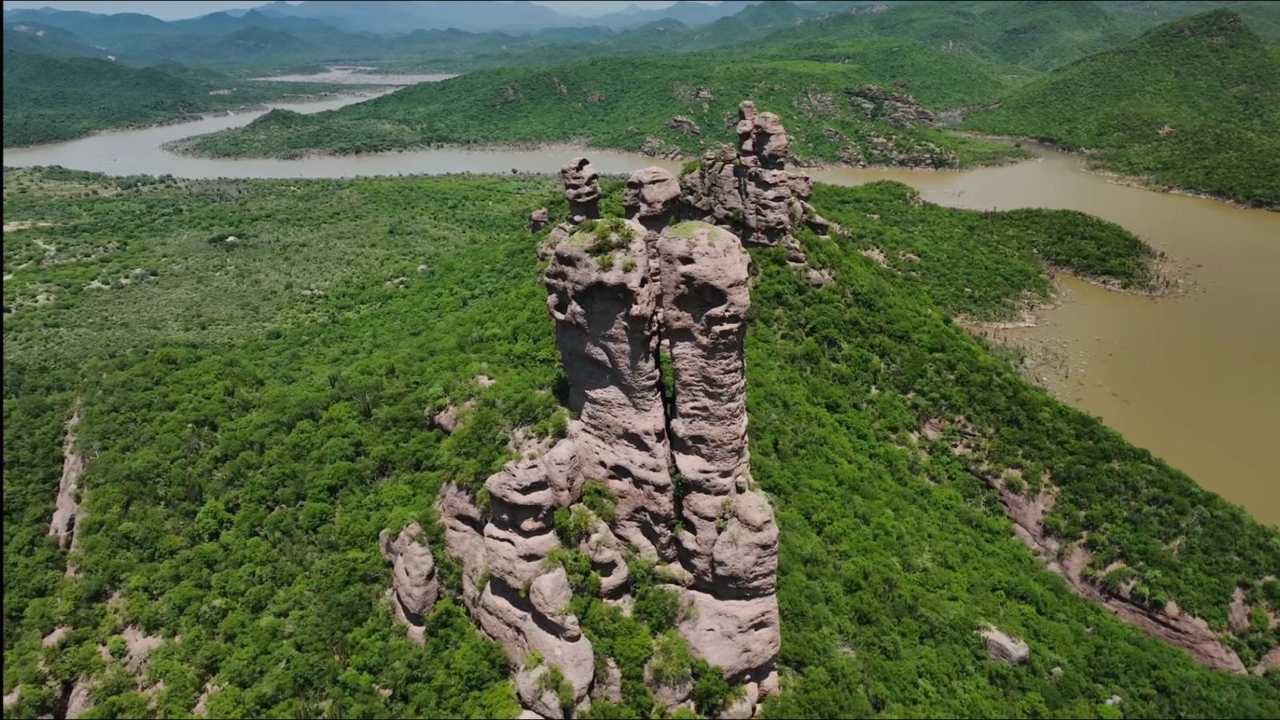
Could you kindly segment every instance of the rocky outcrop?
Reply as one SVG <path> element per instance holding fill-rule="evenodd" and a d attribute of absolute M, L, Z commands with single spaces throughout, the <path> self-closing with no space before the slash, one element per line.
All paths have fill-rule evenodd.
<path fill-rule="evenodd" d="M 1009 635 L 994 627 L 987 627 L 979 632 L 988 653 L 989 658 L 993 661 L 1016 665 L 1026 662 L 1030 655 L 1030 649 L 1026 643 Z"/>
<path fill-rule="evenodd" d="M 78 502 L 78 483 L 84 472 L 85 466 L 84 456 L 76 448 L 77 437 L 76 430 L 80 420 L 80 410 L 78 402 L 65 426 L 63 453 L 64 460 L 55 507 L 50 526 L 49 535 L 56 537 L 59 548 L 68 549 L 72 547 L 78 524 L 84 516 Z"/>
<path fill-rule="evenodd" d="M 707 150 L 698 167 L 681 176 L 681 216 L 719 225 L 739 234 L 746 244 L 786 247 L 793 260 L 803 261 L 804 257 L 793 235 L 794 228 L 801 223 L 807 225 L 816 232 L 825 233 L 830 230 L 830 223 L 817 214 L 808 202 L 813 185 L 807 176 L 789 173 L 783 169 L 789 154 L 789 139 L 779 118 L 772 113 L 758 111 L 750 100 L 740 104 L 737 126 L 738 147 Z"/>
<path fill-rule="evenodd" d="M 549 211 L 545 208 L 540 208 L 530 213 L 529 226 L 530 232 L 537 233 L 550 222 Z"/>
<path fill-rule="evenodd" d="M 918 104 L 912 95 L 890 91 L 876 85 L 865 85 L 860 88 L 845 90 L 852 108 L 861 112 L 865 118 L 884 120 L 898 127 L 909 128 L 919 125 L 930 126 L 935 125 L 935 116 L 931 111 Z"/>
<path fill-rule="evenodd" d="M 1172 645 L 1185 649 L 1196 662 L 1232 673 L 1243 674 L 1247 671 L 1240 658 L 1202 618 L 1182 613 L 1176 602 L 1170 601 L 1162 608 L 1146 607 L 1130 596 L 1127 585 L 1117 594 L 1107 592 L 1085 575 L 1093 555 L 1081 543 L 1063 547 L 1057 539 L 1044 530 L 1043 519 L 1055 503 L 1058 489 L 1051 485 L 1032 498 L 1013 490 L 1003 476 L 996 476 L 979 466 L 974 471 L 998 492 L 1005 507 L 1005 513 L 1012 522 L 1014 534 L 1032 549 L 1048 569 L 1063 576 L 1070 588 L 1079 595 L 1099 603 L 1121 620 Z M 974 457 L 970 443 L 978 441 L 979 435 L 968 423 L 960 421 L 960 431 L 967 439 L 952 445 L 951 452 L 962 457 Z M 924 436 L 932 440 L 939 439 L 949 422 L 932 418 L 923 429 Z"/>
<path fill-rule="evenodd" d="M 678 146 L 668 146 L 662 139 L 653 137 L 647 137 L 640 149 L 640 153 L 650 157 L 660 158 L 668 160 L 678 160 L 683 158 L 684 154 Z"/>
<path fill-rule="evenodd" d="M 626 183 L 622 201 L 625 217 L 639 221 L 646 228 L 661 228 L 670 222 L 681 192 L 679 183 L 670 173 L 660 168 L 652 167 L 635 172 Z"/>
<path fill-rule="evenodd" d="M 565 186 L 565 196 L 569 204 L 569 216 L 579 222 L 583 219 L 593 219 L 599 217 L 598 203 L 600 196 L 597 172 L 585 158 L 576 158 L 561 169 L 561 179 Z"/>
<path fill-rule="evenodd" d="M 81 676 L 67 691 L 63 699 L 64 708 L 62 716 L 70 720 L 74 720 L 80 717 L 95 705 L 91 694 L 92 684 L 89 676 Z M 55 712 L 55 716 L 59 713 Z"/>
<path fill-rule="evenodd" d="M 429 548 L 423 539 L 421 527 L 416 523 L 411 523 L 394 536 L 385 530 L 380 534 L 379 542 L 382 555 L 393 566 L 393 582 L 387 593 L 396 619 L 408 628 L 409 637 L 420 645 L 423 641 L 424 617 L 431 612 L 440 594 L 434 559 Z"/>
<path fill-rule="evenodd" d="M 700 127 L 692 120 L 687 117 L 678 115 L 671 118 L 668 123 L 668 127 L 682 131 L 691 134 L 700 134 Z"/>
<path fill-rule="evenodd" d="M 486 480 L 487 514 L 467 491 L 446 484 L 436 504 L 443 520 L 446 552 L 463 563 L 462 599 L 484 634 L 502 645 L 512 666 L 518 697 L 527 710 L 549 718 L 580 711 L 593 699 L 621 700 L 622 674 L 613 658 L 597 658 L 572 609 L 575 589 L 560 562 L 565 544 L 587 557 L 600 579 L 598 596 L 628 612 L 632 604 L 629 558 L 636 554 L 657 564 L 684 608 L 676 629 L 691 653 L 715 666 L 746 691 L 726 712 L 749 718 L 760 696 L 776 692 L 774 665 L 780 646 L 776 582 L 778 532 L 768 499 L 752 487 L 749 465 L 743 346 L 749 305 L 748 258 L 738 237 L 723 227 L 696 221 L 674 223 L 681 200 L 681 184 L 665 170 L 651 167 L 631 175 L 622 199 L 626 218 L 561 224 L 549 232 L 538 254 L 549 263 L 544 274 L 548 307 L 569 388 L 567 404 L 575 416 L 564 438 L 544 452 L 530 449 Z M 650 687 L 668 708 L 686 702 L 693 685 L 662 681 Z M 608 518 L 595 517 L 582 501 L 589 483 L 596 483 L 612 500 Z M 566 167 L 566 197 L 581 199 L 588 162 L 578 159 Z M 662 345 L 670 351 L 674 392 L 667 397 L 658 359 Z M 557 526 L 557 510 L 580 529 L 572 535 Z M 761 142 L 769 159 L 779 144 L 763 132 Z M 683 477 L 685 492 L 678 498 L 672 467 Z M 788 179 L 788 189 L 807 186 Z"/>

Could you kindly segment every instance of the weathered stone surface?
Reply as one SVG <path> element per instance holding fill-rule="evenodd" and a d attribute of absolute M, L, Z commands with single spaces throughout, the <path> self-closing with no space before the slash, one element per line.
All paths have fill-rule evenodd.
<path fill-rule="evenodd" d="M 586 158 L 576 158 L 561 169 L 561 178 L 565 186 L 565 196 L 569 203 L 569 217 L 583 217 L 589 219 L 599 218 L 598 202 L 600 197 L 600 190 L 598 182 L 598 174 Z"/>
<path fill-rule="evenodd" d="M 582 550 L 591 558 L 593 566 L 601 580 L 601 595 L 607 598 L 616 597 L 618 593 L 627 589 L 629 581 L 629 573 L 622 550 L 622 545 L 606 523 L 600 522 L 592 533 L 582 544 Z"/>
<path fill-rule="evenodd" d="M 777 558 L 779 535 L 771 505 L 762 493 L 749 491 L 733 496 L 733 512 L 717 538 L 712 551 L 714 574 L 713 582 L 716 593 L 722 597 L 751 597 L 773 594 L 776 590 Z"/>
<path fill-rule="evenodd" d="M 76 431 L 80 418 L 80 412 L 78 404 L 65 424 L 65 430 L 63 452 L 64 462 L 50 528 L 49 535 L 56 537 L 59 547 L 66 549 L 71 548 L 77 523 L 83 517 L 77 498 L 78 483 L 84 472 L 85 466 L 84 456 L 76 449 L 77 436 Z"/>
<path fill-rule="evenodd" d="M 707 593 L 672 586 L 691 608 L 676 628 L 688 643 L 691 651 L 711 664 L 721 666 L 727 679 L 742 679 L 773 668 L 780 647 L 779 618 L 776 596 L 770 595 L 741 600 L 717 598 Z"/>
<path fill-rule="evenodd" d="M 392 564 L 393 570 L 392 592 L 397 612 L 408 625 L 423 626 L 423 617 L 431 612 L 439 596 L 439 583 L 435 573 L 435 563 L 430 549 L 423 538 L 421 527 L 416 523 L 411 523 L 394 536 L 384 530 L 380 535 L 380 546 L 383 557 Z"/>
<path fill-rule="evenodd" d="M 671 217 L 681 193 L 680 185 L 674 176 L 662 168 L 650 167 L 634 172 L 626 183 L 623 199 L 623 205 L 626 217 L 638 220 L 647 226 L 650 221 L 661 221 L 664 225 Z"/>
<path fill-rule="evenodd" d="M 594 674 L 594 655 L 590 641 L 584 635 L 571 640 L 564 636 L 561 630 L 536 611 L 531 602 L 501 580 L 493 578 L 484 588 L 472 612 L 484 633 L 503 647 L 511 666 L 519 666 L 531 651 L 543 657 L 543 662 L 556 665 L 573 688 L 575 701 L 585 698 Z M 552 709 L 539 705 L 541 693 L 521 693 L 522 704 L 544 715 L 559 717 Z"/>
<path fill-rule="evenodd" d="M 603 672 L 597 673 L 591 695 L 592 698 L 615 703 L 622 703 L 622 674 L 614 659 L 610 658 L 605 661 Z"/>
<path fill-rule="evenodd" d="M 720 720 L 746 720 L 753 717 L 756 706 L 760 699 L 759 684 L 755 682 L 749 682 L 744 685 L 744 695 L 731 704 L 721 712 L 719 716 Z"/>
<path fill-rule="evenodd" d="M 1030 649 L 1026 643 L 1018 639 L 1014 638 L 995 628 L 989 627 L 979 632 L 985 644 L 989 656 L 992 661 L 1013 664 L 1021 664 L 1029 658 Z"/>
<path fill-rule="evenodd" d="M 678 115 L 671 118 L 667 126 L 676 129 L 681 130 L 687 133 L 694 134 L 700 134 L 700 127 L 692 119 Z"/>
<path fill-rule="evenodd" d="M 137 676 L 141 674 L 152 652 L 160 647 L 163 643 L 163 638 L 159 636 L 146 635 L 140 628 L 131 625 L 122 630 L 122 636 L 125 642 L 126 650 L 126 655 L 123 663 L 126 670 L 130 675 Z"/>
<path fill-rule="evenodd" d="M 1276 647 L 1269 650 L 1261 659 L 1259 663 L 1254 670 L 1255 675 L 1259 676 L 1263 676 L 1271 673 L 1280 672 L 1280 647 Z"/>
<path fill-rule="evenodd" d="M 439 429 L 447 433 L 451 433 L 456 429 L 458 422 L 458 412 L 456 407 L 450 402 L 444 409 L 432 416 L 430 423 L 431 427 Z"/>
<path fill-rule="evenodd" d="M 557 567 L 553 570 L 542 574 L 532 581 L 529 592 L 529 598 L 534 608 L 561 628 L 566 639 L 575 640 L 581 635 L 578 620 L 568 609 L 572 596 L 572 592 L 567 575 L 563 567 Z"/>
<path fill-rule="evenodd" d="M 516 531 L 498 526 L 492 522 L 486 525 L 484 533 L 485 545 L 485 558 L 492 575 L 517 588 L 527 588 L 544 570 L 544 563 L 548 554 L 561 544 L 554 532 L 549 531 L 526 536 Z"/>
<path fill-rule="evenodd" d="M 677 682 L 668 680 L 664 681 L 654 677 L 653 666 L 653 660 L 645 665 L 644 675 L 645 681 L 653 694 L 654 702 L 668 711 L 672 711 L 686 702 L 692 694 L 694 685 L 691 676 Z"/>
<path fill-rule="evenodd" d="M 583 478 L 601 479 L 618 500 L 614 533 L 653 558 L 668 551 L 670 540 L 669 524 L 673 511 L 664 410 L 657 361 L 658 324 L 658 285 L 652 282 L 644 227 L 628 220 L 629 239 L 615 235 L 611 241 L 623 247 L 613 252 L 617 257 L 606 271 L 587 250 L 594 237 L 582 232 L 558 243 L 544 277 L 548 292 L 547 306 L 556 322 L 557 343 L 570 385 L 569 407 L 579 413 L 579 421 L 571 429 Z"/>
<path fill-rule="evenodd" d="M 82 715 L 94 706 L 91 694 L 92 683 L 88 676 L 81 676 L 74 684 L 67 697 L 65 715 L 68 720 L 74 720 Z"/>
<path fill-rule="evenodd" d="M 731 491 L 745 479 L 748 464 L 744 358 L 745 320 L 750 304 L 748 285 L 749 258 L 736 237 L 723 229 L 692 221 L 665 231 L 658 242 L 662 265 L 663 332 L 669 341 L 674 381 L 676 388 L 670 425 L 672 455 L 691 492 L 721 495 Z"/>
<path fill-rule="evenodd" d="M 550 216 L 547 208 L 540 208 L 530 213 L 530 231 L 535 233 L 540 231 L 546 224 L 550 222 Z"/>
<path fill-rule="evenodd" d="M 789 156 L 789 141 L 782 123 L 775 114 L 758 112 L 752 102 L 741 103 L 736 128 L 739 140 L 736 151 L 732 148 L 713 149 L 705 152 L 699 167 L 681 177 L 681 215 L 722 225 L 740 234 L 744 243 L 786 247 L 794 260 L 803 261 L 804 257 L 793 235 L 794 227 L 804 223 L 822 234 L 829 230 L 830 223 L 819 216 L 807 202 L 812 192 L 812 182 L 807 176 L 787 173 L 783 168 Z"/>
<path fill-rule="evenodd" d="M 752 101 L 743 101 L 739 106 L 739 119 L 736 128 L 739 140 L 740 159 L 743 165 L 768 169 L 782 169 L 786 159 L 789 139 L 778 116 L 770 112 L 759 112 Z"/>
<path fill-rule="evenodd" d="M 744 696 L 724 711 L 726 717 L 751 717 L 760 696 L 777 691 L 775 664 L 780 642 L 775 592 L 778 532 L 768 499 L 750 487 L 743 344 L 749 300 L 749 260 L 737 235 L 706 221 L 671 225 L 677 209 L 727 227 L 752 227 L 783 236 L 812 212 L 803 205 L 812 183 L 780 170 L 788 141 L 777 117 L 759 113 L 744 105 L 744 144 L 754 160 L 744 172 L 733 149 L 714 151 L 695 177 L 681 183 L 659 167 L 638 171 L 628 181 L 623 201 L 628 219 L 582 224 L 600 194 L 588 161 L 578 158 L 562 173 L 575 222 L 555 226 L 538 247 L 538 256 L 548 262 L 544 277 L 573 413 L 563 440 L 550 447 L 513 429 L 509 449 L 521 455 L 487 480 L 487 523 L 469 494 L 446 484 L 437 503 L 445 528 L 445 550 L 463 563 L 463 600 L 482 632 L 502 646 L 513 669 L 518 698 L 531 716 L 559 718 L 589 708 L 590 699 L 621 701 L 622 677 L 612 658 L 599 662 L 570 609 L 574 591 L 566 570 L 548 559 L 562 541 L 554 519 L 559 508 L 578 516 L 587 507 L 601 515 L 586 537 L 573 538 L 599 575 L 601 599 L 628 614 L 633 604 L 628 563 L 633 554 L 658 562 L 655 571 L 680 595 L 685 610 L 676 628 L 694 654 L 721 668 L 729 680 L 745 684 Z M 658 703 L 670 710 L 691 706 L 692 678 L 655 679 L 647 666 L 645 675 Z M 677 467 L 687 483 L 681 507 L 684 529 L 674 535 L 676 504 L 669 467 Z M 660 346 L 670 351 L 675 394 L 665 399 L 658 360 Z M 563 673 L 573 695 L 551 689 L 551 667 Z M 607 512 L 598 494 L 583 498 L 588 481 L 598 481 L 607 493 Z"/>

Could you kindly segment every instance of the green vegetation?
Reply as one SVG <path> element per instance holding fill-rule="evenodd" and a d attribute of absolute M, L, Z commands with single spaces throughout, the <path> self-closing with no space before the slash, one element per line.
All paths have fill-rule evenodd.
<path fill-rule="evenodd" d="M 784 114 L 792 151 L 798 158 L 836 162 L 850 151 L 873 162 L 888 162 L 890 149 L 943 159 L 953 152 L 961 164 L 1000 161 L 1018 153 L 1007 146 L 953 136 L 925 126 L 898 127 L 883 119 L 868 120 L 844 92 L 878 80 L 860 66 L 802 61 L 778 61 L 749 65 L 719 63 L 714 57 L 689 57 L 597 60 L 551 69 L 481 71 L 447 81 L 414 86 L 383 97 L 330 112 L 304 116 L 284 111 L 261 118 L 243 128 L 194 138 L 187 146 L 196 153 L 220 156 L 292 156 L 314 150 L 342 153 L 372 152 L 438 144 L 466 145 L 525 144 L 586 139 L 594 146 L 639 151 L 653 138 L 661 141 L 658 152 L 678 148 L 691 155 L 708 144 L 732 141 L 738 102 L 752 98 L 760 108 Z M 944 66 L 931 82 L 921 82 L 918 90 L 926 99 L 931 88 L 944 95 L 947 75 Z M 891 148 L 878 150 L 871 143 L 876 137 L 890 140 Z M 683 129 L 671 121 L 680 115 L 697 125 Z M 699 88 L 709 89 L 712 98 L 696 97 Z"/>
<path fill-rule="evenodd" d="M 210 716 L 513 716 L 516 710 L 502 652 L 479 638 L 457 602 L 458 570 L 444 555 L 431 503 L 444 480 L 475 484 L 507 460 L 506 435 L 517 426 L 549 434 L 563 417 L 554 389 L 562 379 L 526 220 L 530 207 L 568 212 L 558 185 L 549 179 L 466 177 L 184 182 L 39 169 L 5 171 L 4 317 L 4 692 L 24 688 L 6 718 L 53 713 L 51 685 L 92 673 L 97 716 L 184 716 L 211 682 Z M 1280 712 L 1277 679 L 1212 672 L 1075 595 L 1015 538 L 982 474 L 1020 468 L 1029 493 L 1051 482 L 1061 491 L 1045 526 L 1067 542 L 1087 536 L 1097 573 L 1119 558 L 1150 599 L 1169 598 L 1223 632 L 1234 587 L 1258 610 L 1280 611 L 1280 583 L 1262 580 L 1280 566 L 1280 536 L 1088 416 L 1048 397 L 950 320 L 950 311 L 996 318 L 1045 282 L 1036 258 L 1120 283 L 1142 284 L 1149 250 L 1113 226 L 1070 214 L 1036 211 L 985 215 L 924 205 L 903 185 L 879 183 L 857 188 L 816 188 L 816 208 L 852 233 L 829 240 L 802 235 L 811 262 L 833 274 L 833 284 L 814 288 L 788 266 L 781 250 L 754 250 L 753 317 L 746 343 L 753 474 L 775 503 L 781 530 L 782 694 L 765 708 L 770 716 L 1115 716 L 1105 699 L 1120 694 L 1125 717 L 1273 716 Z M 597 703 L 592 717 L 646 717 L 653 705 L 642 672 L 660 644 L 667 660 L 683 656 L 660 637 L 681 610 L 642 563 L 631 568 L 638 603 L 632 618 L 594 598 L 590 562 L 575 551 L 556 553 L 577 588 L 572 608 L 601 658 L 614 658 L 623 674 L 623 704 Z M 418 520 L 431 535 L 447 596 L 427 619 L 426 649 L 407 642 L 380 599 L 391 575 L 377 551 L 378 532 Z M 88 457 L 79 548 L 68 556 L 46 535 L 62 464 L 63 421 L 81 403 L 78 449 Z M 1030 662 L 1014 667 L 990 663 L 974 629 L 993 622 L 1031 645 Z M 120 668 L 118 635 L 131 624 L 166 639 L 137 681 Z M 970 456 L 913 433 L 932 417 L 962 417 L 973 427 Z M 1249 667 L 1280 638 L 1256 609 L 1251 628 L 1230 641 Z M 712 670 L 691 664 L 699 712 L 708 713 L 732 698 Z M 475 400 L 452 435 L 428 428 L 423 413 Z M 583 500 L 592 515 L 610 512 L 609 494 L 597 486 Z M 605 215 L 616 215 L 621 184 L 605 182 Z M 891 253 L 889 270 L 859 253 L 872 246 Z M 56 648 L 40 640 L 61 625 L 72 629 Z M 959 285 L 996 289 L 968 299 Z M 962 234 L 969 253 L 944 249 Z"/>
<path fill-rule="evenodd" d="M 1011 94 L 995 107 L 971 114 L 964 122 L 967 127 L 987 132 L 1044 138 L 1072 149 L 1090 148 L 1099 167 L 1122 174 L 1146 178 L 1159 185 L 1223 197 L 1242 204 L 1279 208 L 1280 200 L 1280 55 L 1247 27 L 1241 16 L 1226 9 L 1162 25 L 1123 47 L 1095 55 L 1061 69 Z"/>
<path fill-rule="evenodd" d="M 3 119 L 4 147 L 11 147 L 69 140 L 98 130 L 163 123 L 194 118 L 201 113 L 256 104 L 288 97 L 332 91 L 335 86 L 318 84 L 291 84 L 237 80 L 216 73 L 191 71 L 180 66 L 134 68 L 105 59 L 78 57 L 57 57 L 11 52 L 6 48 L 3 66 Z"/>
<path fill-rule="evenodd" d="M 903 184 L 877 183 L 854 195 L 832 185 L 815 185 L 815 205 L 840 216 L 840 224 L 852 233 L 860 250 L 883 255 L 883 264 L 907 281 L 918 283 L 947 312 L 983 321 L 1001 320 L 1050 300 L 1053 285 L 1043 271 L 1046 265 L 1109 285 L 1132 290 L 1146 290 L 1154 281 L 1152 263 L 1156 255 L 1151 248 L 1120 226 L 1076 211 L 1031 209 L 997 212 L 948 209 L 921 202 L 917 193 Z"/>

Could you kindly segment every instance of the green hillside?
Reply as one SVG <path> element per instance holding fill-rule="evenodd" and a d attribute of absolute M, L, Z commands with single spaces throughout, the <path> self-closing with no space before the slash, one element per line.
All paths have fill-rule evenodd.
<path fill-rule="evenodd" d="M 809 23 L 790 31 L 779 33 L 769 39 L 784 44 L 796 42 L 843 42 L 860 37 L 888 37 L 916 40 L 952 54 L 971 54 L 990 61 L 1016 65 L 1032 71 L 1043 71 L 1094 52 L 1115 46 L 1137 34 L 1128 23 L 1120 21 L 1093 3 L 1056 0 L 1044 2 L 962 2 L 907 2 L 891 4 L 884 11 L 844 14 L 827 20 Z"/>
<path fill-rule="evenodd" d="M 481 479 L 507 459 L 506 436 L 515 427 L 549 428 L 557 414 L 558 355 L 526 218 L 531 207 L 567 213 L 559 184 L 544 178 L 450 177 L 169 183 L 46 169 L 5 171 L 5 223 L 29 225 L 5 236 L 4 401 L 4 693 L 22 687 L 6 718 L 52 714 L 55 687 L 89 675 L 99 717 L 186 716 L 206 689 L 208 716 L 514 717 L 516 710 L 501 651 L 480 639 L 455 601 L 443 600 L 428 619 L 425 649 L 407 642 L 381 598 L 391 573 L 377 553 L 378 532 L 416 518 L 433 527 L 432 500 L 442 481 Z M 1280 565 L 1280 536 L 1090 418 L 1047 396 L 949 319 L 952 312 L 1000 317 L 1025 293 L 1047 289 L 1043 260 L 1099 277 L 1142 284 L 1151 250 L 1119 227 L 1065 211 L 974 212 L 930 206 L 901 184 L 879 183 L 853 189 L 818 186 L 816 207 L 849 229 L 847 238 L 801 237 L 812 263 L 833 273 L 834 284 L 814 288 L 775 250 L 756 250 L 747 358 L 753 475 L 775 504 L 781 533 L 782 695 L 765 708 L 768 717 L 971 716 L 1117 717 L 1116 694 L 1127 717 L 1268 717 L 1280 713 L 1276 680 L 1212 671 L 1074 595 L 1017 540 L 982 475 L 1020 468 L 1030 494 L 1051 480 L 1061 491 L 1046 525 L 1067 543 L 1087 535 L 1099 571 L 1120 557 L 1135 575 L 1134 597 L 1172 600 L 1224 632 L 1233 588 L 1242 587 L 1264 621 L 1230 640 L 1248 665 L 1280 640 L 1264 614 L 1280 608 L 1280 584 L 1262 579 Z M 79 445 L 88 455 L 80 547 L 69 556 L 46 534 L 63 458 L 63 421 L 80 406 Z M 990 663 L 974 629 L 989 621 L 1026 640 L 1032 658 L 1020 667 Z M 139 678 L 128 675 L 120 633 L 130 626 L 165 639 Z M 918 433 L 934 417 L 963 417 L 972 455 L 952 454 L 953 429 L 936 441 Z M 423 413 L 475 399 L 451 436 L 426 426 Z M 620 182 L 606 183 L 604 213 L 619 212 Z M 456 597 L 458 577 L 441 555 L 447 597 Z M 874 246 L 887 252 L 890 270 L 859 253 Z M 54 647 L 41 643 L 58 626 L 69 630 Z M 589 637 L 602 626 L 584 617 Z"/>
<path fill-rule="evenodd" d="M 742 99 L 753 98 L 761 108 L 785 114 L 794 155 L 807 160 L 835 162 L 852 152 L 873 162 L 888 162 L 889 156 L 872 148 L 874 138 L 886 138 L 894 148 L 946 166 L 953 156 L 961 164 L 993 161 L 1009 156 L 1011 148 L 958 137 L 914 123 L 902 128 L 882 119 L 867 119 L 845 91 L 900 77 L 895 71 L 873 76 L 868 67 L 880 64 L 872 51 L 867 66 L 794 61 L 747 64 L 720 61 L 716 56 L 596 60 L 548 69 L 480 71 L 442 82 L 413 86 L 384 97 L 309 117 L 286 112 L 272 113 L 243 128 L 198 137 L 189 146 L 194 152 L 219 156 L 288 156 L 315 150 L 343 153 L 389 150 L 437 144 L 480 145 L 540 143 L 584 139 L 594 146 L 638 151 L 654 138 L 662 141 L 661 152 L 677 147 L 687 155 L 698 155 L 700 147 L 732 140 L 737 106 Z M 972 68 L 961 64 L 953 76 L 946 65 L 910 84 L 920 102 L 955 98 L 950 79 L 965 87 L 984 86 L 988 94 L 995 81 L 975 79 Z M 677 116 L 691 120 L 694 126 L 672 127 Z M 699 88 L 710 90 L 711 98 L 696 97 Z"/>
<path fill-rule="evenodd" d="M 1177 189 L 1212 194 L 1250 205 L 1280 207 L 1280 67 L 1275 50 L 1250 30 L 1238 13 L 1222 10 L 1164 24 L 1125 46 L 1081 60 L 1015 92 L 993 107 L 967 116 L 965 126 L 980 131 L 1045 138 L 1069 148 L 1091 148 L 1100 168 L 1150 178 L 1153 182 Z"/>
<path fill-rule="evenodd" d="M 160 67 L 132 67 L 105 59 L 81 57 L 58 57 L 10 52 L 6 49 L 3 66 L 3 146 L 10 147 L 69 140 L 98 130 L 169 122 L 228 107 L 235 108 L 293 95 L 331 91 L 334 87 L 318 84 L 255 83 L 232 79 L 214 72 L 189 70 L 180 66 Z M 223 94 L 210 94 L 216 90 L 230 91 Z"/>

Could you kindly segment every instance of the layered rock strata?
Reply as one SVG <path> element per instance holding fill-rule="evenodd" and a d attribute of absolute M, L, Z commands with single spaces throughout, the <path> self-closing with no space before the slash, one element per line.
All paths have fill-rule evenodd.
<path fill-rule="evenodd" d="M 569 387 L 568 406 L 577 418 L 569 423 L 566 437 L 543 454 L 527 453 L 485 481 L 489 506 L 483 513 L 472 494 L 449 484 L 436 503 L 445 527 L 445 550 L 463 565 L 463 601 L 484 633 L 502 645 L 514 670 L 517 692 L 524 708 L 546 717 L 564 717 L 585 709 L 593 699 L 620 700 L 621 676 L 613 658 L 598 658 L 570 608 L 574 592 L 556 550 L 573 541 L 600 578 L 599 597 L 629 612 L 633 599 L 628 559 L 636 555 L 657 564 L 657 576 L 682 602 L 676 629 L 694 655 L 717 667 L 745 692 L 722 714 L 750 718 L 760 697 L 776 691 L 775 661 L 780 645 L 776 583 L 778 533 L 768 499 L 752 487 L 749 465 L 743 348 L 749 304 L 748 258 L 738 237 L 720 226 L 696 221 L 672 225 L 681 203 L 681 184 L 663 169 L 647 168 L 629 178 L 623 199 L 627 218 L 562 224 L 550 231 L 538 254 L 549 263 L 544 275 L 548 306 Z M 565 167 L 566 198 L 581 203 L 590 164 L 582 158 Z M 593 481 L 613 500 L 608 519 L 592 517 L 583 502 L 584 490 Z M 556 510 L 588 519 L 581 538 L 557 532 Z M 689 688 L 651 688 L 668 709 L 691 701 Z M 664 392 L 660 347 L 669 349 L 674 393 Z M 581 204 L 570 213 L 586 214 Z"/>

